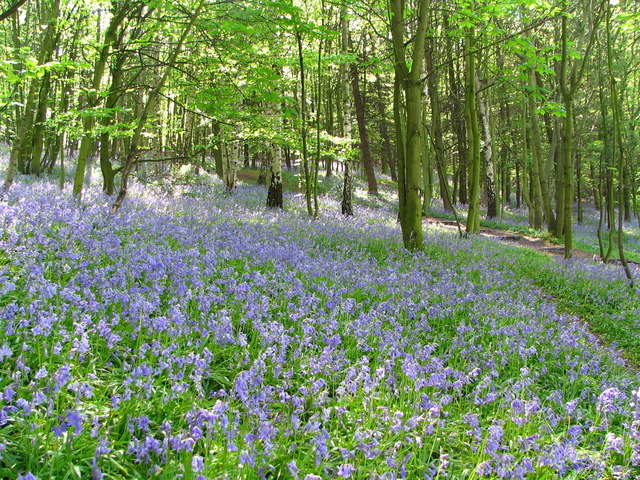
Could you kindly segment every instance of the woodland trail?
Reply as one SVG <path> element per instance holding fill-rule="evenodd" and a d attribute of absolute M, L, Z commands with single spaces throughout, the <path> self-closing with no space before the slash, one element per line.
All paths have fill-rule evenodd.
<path fill-rule="evenodd" d="M 552 243 L 543 239 L 529 236 L 515 232 L 487 227 L 482 227 L 480 231 L 480 235 L 485 237 L 494 239 L 507 244 L 536 251 L 551 256 L 560 257 L 564 257 L 564 247 L 560 245 Z M 449 229 L 457 231 L 458 227 L 456 222 L 452 220 L 447 220 L 435 217 L 427 216 L 424 219 L 428 225 L 437 225 Z M 574 249 L 572 253 L 573 258 L 596 263 L 602 263 L 598 255 L 585 251 Z M 628 262 L 637 273 L 640 268 L 640 264 L 629 260 Z M 460 228 L 466 228 L 464 222 L 460 222 Z M 614 260 L 610 262 L 619 264 L 619 260 Z"/>

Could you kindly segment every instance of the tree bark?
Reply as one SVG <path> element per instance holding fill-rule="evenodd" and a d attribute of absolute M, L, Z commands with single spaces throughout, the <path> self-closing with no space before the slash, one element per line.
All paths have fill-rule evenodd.
<path fill-rule="evenodd" d="M 387 125 L 387 118 L 386 103 L 384 97 L 384 93 L 381 80 L 378 75 L 376 78 L 376 87 L 378 91 L 379 98 L 377 105 L 379 117 L 379 130 L 382 143 L 382 173 L 389 173 L 392 180 L 396 181 L 397 179 L 395 163 L 393 156 L 393 151 Z M 389 169 L 385 171 L 385 165 Z"/>
<path fill-rule="evenodd" d="M 352 182 L 351 156 L 350 152 L 351 148 L 351 109 L 349 101 L 349 83 L 346 65 L 342 62 L 339 73 L 341 109 L 342 119 L 342 137 L 349 141 L 346 149 L 346 153 L 344 157 L 343 186 L 343 191 L 341 205 L 341 211 L 343 215 L 349 216 L 353 216 L 352 199 L 352 193 L 353 189 Z M 341 54 L 346 55 L 349 49 L 349 36 L 348 11 L 346 1 L 341 4 L 340 15 L 341 43 Z"/>
<path fill-rule="evenodd" d="M 421 178 L 421 161 L 423 144 L 422 133 L 423 110 L 421 77 L 424 58 L 425 36 L 429 9 L 427 0 L 420 0 L 417 25 L 413 41 L 413 55 L 411 67 L 407 66 L 404 37 L 404 2 L 400 0 L 391 0 L 391 29 L 394 52 L 394 66 L 396 77 L 396 96 L 394 101 L 397 137 L 401 137 L 398 148 L 404 144 L 406 149 L 404 156 L 399 155 L 398 170 L 400 207 L 399 211 L 404 247 L 411 251 L 421 250 L 423 243 L 422 215 L 420 194 L 422 185 Z M 404 89 L 406 106 L 405 114 L 406 122 L 406 130 L 402 131 L 400 88 Z"/>
<path fill-rule="evenodd" d="M 453 57 L 453 47 L 450 37 L 447 37 L 447 54 L 449 89 L 449 98 L 451 106 L 451 125 L 455 135 L 458 161 L 457 187 L 457 196 L 461 204 L 468 204 L 467 183 L 467 144 L 465 120 L 465 116 L 463 106 L 464 90 L 461 86 L 456 74 L 455 63 Z"/>
<path fill-rule="evenodd" d="M 437 72 L 433 65 L 434 51 L 433 39 L 430 39 L 425 42 L 426 46 L 425 51 L 425 63 L 427 90 L 430 99 L 431 111 L 431 139 L 434 148 L 435 164 L 438 176 L 438 181 L 441 199 L 446 212 L 452 212 L 453 208 L 448 190 L 448 176 L 447 172 L 443 139 L 440 102 L 437 86 L 438 80 Z"/>
<path fill-rule="evenodd" d="M 488 101 L 486 99 L 486 95 L 485 91 L 481 89 L 481 83 L 477 75 L 476 75 L 477 105 L 479 116 L 479 120 L 482 127 L 482 141 L 481 156 L 484 166 L 484 185 L 486 193 L 487 203 L 487 218 L 495 218 L 497 215 L 497 196 L 495 182 L 495 170 L 493 150 L 493 145 Z"/>
<path fill-rule="evenodd" d="M 352 62 L 350 67 L 351 71 L 351 82 L 354 102 L 354 106 L 358 128 L 360 141 L 360 149 L 367 181 L 369 195 L 378 195 L 377 184 L 373 164 L 373 160 L 371 156 L 369 138 L 367 132 L 365 118 L 365 108 L 359 85 L 359 75 L 357 63 Z"/>
<path fill-rule="evenodd" d="M 22 5 L 26 3 L 27 0 L 18 0 L 12 5 L 3 12 L 0 15 L 0 21 L 2 21 L 8 18 L 12 15 L 17 12 L 17 11 Z"/>
<path fill-rule="evenodd" d="M 269 142 L 268 153 L 270 157 L 270 178 L 267 196 L 267 207 L 283 209 L 283 193 L 282 176 L 281 153 L 281 148 L 273 140 Z M 270 104 L 272 116 L 277 125 L 281 125 L 281 123 L 279 108 L 279 103 L 272 103 Z"/>
<path fill-rule="evenodd" d="M 625 185 L 624 176 L 624 164 L 622 140 L 621 113 L 620 102 L 617 85 L 617 80 L 613 68 L 613 53 L 611 37 L 611 26 L 610 22 L 611 14 L 611 4 L 607 2 L 606 13 L 607 68 L 608 69 L 613 117 L 613 136 L 614 140 L 613 145 L 614 158 L 617 159 L 616 165 L 618 177 L 618 220 L 617 243 L 620 261 L 626 276 L 629 281 L 630 287 L 634 287 L 634 281 L 625 255 L 623 241 L 624 205 L 624 189 Z"/>
<path fill-rule="evenodd" d="M 469 143 L 468 154 L 468 165 L 470 172 L 470 194 L 466 228 L 468 233 L 472 234 L 480 232 L 479 192 L 480 188 L 480 135 L 476 105 L 476 87 L 475 36 L 475 31 L 471 27 L 465 40 L 465 54 L 466 94 L 466 107 L 467 135 Z"/>

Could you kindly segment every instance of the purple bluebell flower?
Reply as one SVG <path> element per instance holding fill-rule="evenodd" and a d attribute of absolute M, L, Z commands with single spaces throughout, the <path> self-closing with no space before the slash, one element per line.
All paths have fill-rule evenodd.
<path fill-rule="evenodd" d="M 352 464 L 342 464 L 338 467 L 337 471 L 337 475 L 340 477 L 347 478 L 351 478 L 354 473 L 357 472 L 357 468 Z"/>
<path fill-rule="evenodd" d="M 198 455 L 194 455 L 192 458 L 191 465 L 194 472 L 197 473 L 202 472 L 204 469 L 204 458 Z"/>
<path fill-rule="evenodd" d="M 31 473 L 32 472 L 28 472 L 25 474 L 18 474 L 17 479 L 18 480 L 38 480 L 38 477 Z"/>

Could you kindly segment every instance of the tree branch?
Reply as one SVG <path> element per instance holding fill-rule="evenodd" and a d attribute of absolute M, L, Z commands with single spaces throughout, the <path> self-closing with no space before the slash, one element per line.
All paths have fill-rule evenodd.
<path fill-rule="evenodd" d="M 17 0 L 16 3 L 9 7 L 6 11 L 1 14 L 0 15 L 0 21 L 2 21 L 6 19 L 15 13 L 27 0 Z"/>

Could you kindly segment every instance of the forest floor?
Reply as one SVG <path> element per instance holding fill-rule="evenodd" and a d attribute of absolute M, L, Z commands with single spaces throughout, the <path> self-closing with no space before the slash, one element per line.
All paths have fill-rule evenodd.
<path fill-rule="evenodd" d="M 285 210 L 266 209 L 266 191 L 247 175 L 231 195 L 215 176 L 133 183 L 127 200 L 116 216 L 109 216 L 112 199 L 104 195 L 95 170 L 80 202 L 58 188 L 57 178 L 18 179 L 0 203 L 0 372 L 3 407 L 0 412 L 0 478 L 61 478 L 75 470 L 77 478 L 261 478 L 443 478 L 495 478 L 498 472 L 521 472 L 520 478 L 634 478 L 640 446 L 640 376 L 640 289 L 630 289 L 619 268 L 590 261 L 564 261 L 560 249 L 523 224 L 523 211 L 505 208 L 500 224 L 485 221 L 482 235 L 457 237 L 457 227 L 440 218 L 425 218 L 425 250 L 415 256 L 403 249 L 393 194 L 385 177 L 380 196 L 369 196 L 362 180 L 354 186 L 354 217 L 340 216 L 340 177 L 323 179 L 319 216 L 310 219 L 297 175 L 285 171 Z M 593 229 L 593 214 L 579 232 L 585 236 Z M 628 242 L 638 251 L 636 230 L 631 231 Z M 445 216 L 436 200 L 433 216 Z"/>

